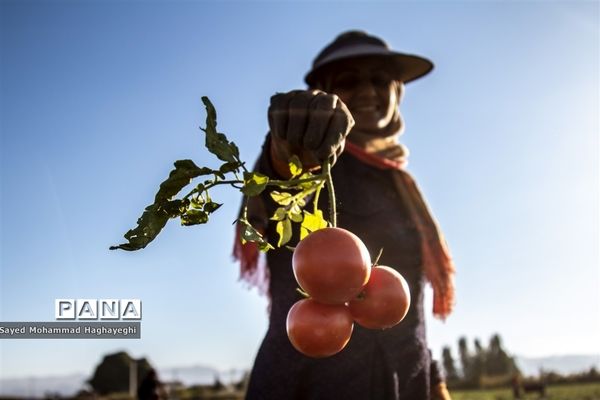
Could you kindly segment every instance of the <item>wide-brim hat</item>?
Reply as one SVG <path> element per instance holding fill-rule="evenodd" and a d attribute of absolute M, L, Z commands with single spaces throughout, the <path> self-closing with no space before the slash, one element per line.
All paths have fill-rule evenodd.
<path fill-rule="evenodd" d="M 313 61 L 312 70 L 308 72 L 305 78 L 305 82 L 310 86 L 314 87 L 318 80 L 319 75 L 325 70 L 339 63 L 355 58 L 376 57 L 387 58 L 386 65 L 389 65 L 389 71 L 394 79 L 406 83 L 419 78 L 429 73 L 433 68 L 433 63 L 429 60 L 420 56 L 393 51 L 382 39 L 368 34 L 362 31 L 349 31 L 341 34 L 321 51 Z"/>

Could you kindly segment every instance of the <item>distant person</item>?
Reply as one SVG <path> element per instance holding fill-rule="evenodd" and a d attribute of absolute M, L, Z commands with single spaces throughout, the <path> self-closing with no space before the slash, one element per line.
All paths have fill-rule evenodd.
<path fill-rule="evenodd" d="M 158 375 L 155 369 L 151 369 L 142 380 L 138 388 L 138 400 L 166 400 L 168 397 L 166 393 L 162 384 L 158 378 Z"/>
<path fill-rule="evenodd" d="M 337 159 L 332 171 L 338 205 L 338 226 L 354 233 L 364 241 L 373 259 L 383 247 L 380 264 L 394 267 L 405 277 L 410 287 L 412 303 L 406 318 L 397 326 L 384 330 L 369 330 L 356 324 L 350 341 L 345 349 L 332 357 L 321 359 L 308 358 L 293 348 L 286 335 L 286 316 L 291 306 L 300 299 L 292 269 L 292 252 L 285 248 L 268 251 L 266 258 L 267 267 L 259 265 L 255 244 L 237 242 L 233 253 L 241 260 L 241 277 L 267 291 L 271 301 L 269 327 L 255 360 L 247 392 L 247 399 L 346 399 L 419 399 L 450 399 L 442 377 L 431 378 L 432 362 L 427 345 L 423 296 L 426 280 L 433 286 L 434 296 L 433 314 L 444 319 L 452 310 L 454 295 L 453 277 L 454 269 L 441 232 L 413 179 L 405 170 L 409 151 L 397 141 L 405 126 L 398 108 L 404 93 L 404 85 L 429 73 L 434 65 L 426 58 L 391 51 L 383 40 L 360 31 L 342 33 L 319 53 L 305 79 L 309 89 L 273 95 L 268 113 L 270 130 L 255 169 L 273 178 L 288 178 L 288 161 L 293 154 L 298 155 L 305 166 L 318 168 L 325 159 Z M 250 201 L 248 219 L 272 241 L 278 240 L 275 225 L 269 218 L 276 206 L 266 192 Z M 322 194 L 320 208 L 327 211 L 327 196 Z M 449 132 L 435 132 L 428 135 L 445 135 Z"/>
<path fill-rule="evenodd" d="M 521 397 L 521 384 L 519 376 L 516 374 L 512 376 L 511 381 L 511 385 L 513 393 L 513 396 L 514 400 L 519 400 Z"/>

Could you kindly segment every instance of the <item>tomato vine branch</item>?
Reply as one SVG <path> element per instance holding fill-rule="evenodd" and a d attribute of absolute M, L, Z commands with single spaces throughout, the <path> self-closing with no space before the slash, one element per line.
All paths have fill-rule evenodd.
<path fill-rule="evenodd" d="M 162 182 L 152 204 L 145 208 L 135 227 L 125 233 L 126 243 L 110 247 L 109 249 L 138 250 L 143 248 L 155 239 L 170 219 L 180 218 L 182 225 L 187 226 L 207 223 L 211 214 L 222 206 L 211 198 L 210 189 L 220 185 L 228 185 L 240 191 L 244 196 L 242 214 L 236 222 L 241 223 L 241 242 L 256 242 L 260 249 L 265 251 L 273 248 L 262 235 L 248 220 L 248 206 L 250 197 L 262 195 L 267 187 L 275 189 L 267 193 L 279 206 L 270 220 L 277 221 L 276 230 L 280 237 L 277 246 L 284 246 L 293 236 L 292 223 L 300 223 L 300 240 L 315 231 L 331 225 L 337 225 L 335 196 L 331 174 L 332 160 L 325 161 L 319 174 L 314 174 L 309 170 L 304 171 L 298 156 L 293 156 L 288 163 L 291 175 L 289 180 L 273 179 L 259 172 L 249 171 L 240 157 L 238 147 L 223 134 L 217 131 L 216 111 L 208 98 L 203 96 L 202 100 L 206 108 L 206 128 L 199 127 L 205 134 L 205 148 L 223 163 L 217 168 L 199 167 L 190 159 L 174 161 L 175 169 L 171 170 L 167 179 Z M 330 222 L 325 220 L 322 212 L 318 207 L 320 192 L 326 185 L 328 189 Z M 198 183 L 190 192 L 179 198 L 175 197 L 195 179 L 200 177 L 205 177 L 203 182 Z M 304 207 L 312 196 L 314 204 L 313 214 Z"/>

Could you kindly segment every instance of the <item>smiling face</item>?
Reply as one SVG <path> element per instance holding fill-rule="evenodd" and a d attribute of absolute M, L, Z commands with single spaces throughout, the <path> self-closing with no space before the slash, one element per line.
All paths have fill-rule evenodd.
<path fill-rule="evenodd" d="M 348 107 L 356 123 L 355 127 L 359 130 L 369 132 L 379 131 L 390 124 L 401 99 L 403 86 L 400 82 L 394 80 L 387 71 L 384 61 L 376 58 L 352 59 L 336 66 L 331 72 L 327 84 L 326 90 L 336 94 Z"/>

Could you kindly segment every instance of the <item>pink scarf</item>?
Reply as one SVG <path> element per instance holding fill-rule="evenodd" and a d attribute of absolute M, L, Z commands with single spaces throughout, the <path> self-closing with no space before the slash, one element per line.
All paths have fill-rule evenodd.
<path fill-rule="evenodd" d="M 442 233 L 431 213 L 413 178 L 405 171 L 407 150 L 395 140 L 389 140 L 393 137 L 382 138 L 379 146 L 370 147 L 360 140 L 362 133 L 352 131 L 349 138 L 353 138 L 357 144 L 347 140 L 344 151 L 366 164 L 384 170 L 395 170 L 399 172 L 393 175 L 397 191 L 407 206 L 421 237 L 423 266 L 426 278 L 433 287 L 433 314 L 443 320 L 452 312 L 454 301 L 454 285 L 453 280 L 455 269 Z M 259 262 L 259 251 L 257 245 L 249 242 L 242 245 L 240 234 L 240 226 L 237 226 L 233 252 L 234 258 L 240 262 L 240 279 L 247 282 L 250 286 L 258 288 L 260 293 L 268 295 L 269 281 L 269 271 L 265 262 Z M 256 227 L 264 232 L 268 220 L 261 198 L 255 197 L 250 199 L 249 206 L 249 215 L 254 215 L 264 222 L 263 226 Z M 393 138 L 397 138 L 400 133 L 396 133 Z"/>
<path fill-rule="evenodd" d="M 347 140 L 345 151 L 366 164 L 383 170 L 388 169 L 396 170 L 400 173 L 394 174 L 394 182 L 398 192 L 408 207 L 414 222 L 421 236 L 423 265 L 427 279 L 432 285 L 434 294 L 433 305 L 433 312 L 435 316 L 444 320 L 452 311 L 454 303 L 454 287 L 453 278 L 455 270 L 448 248 L 441 231 L 428 208 L 424 199 L 413 178 L 403 169 L 406 164 L 406 157 L 391 159 L 367 152 L 361 147 Z"/>

